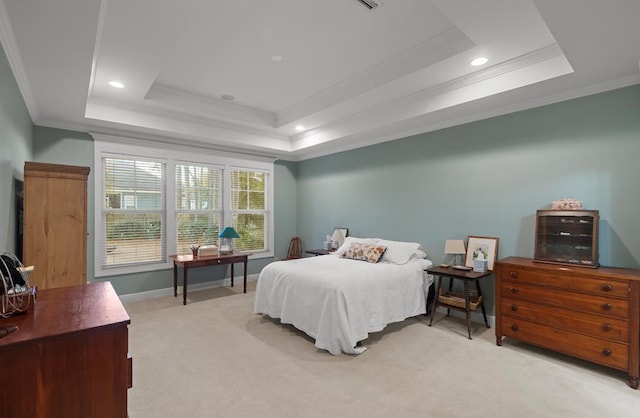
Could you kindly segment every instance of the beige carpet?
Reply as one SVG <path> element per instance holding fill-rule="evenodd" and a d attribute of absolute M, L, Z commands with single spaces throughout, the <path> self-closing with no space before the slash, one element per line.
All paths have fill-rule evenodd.
<path fill-rule="evenodd" d="M 626 373 L 598 366 L 507 340 L 502 347 L 496 347 L 494 331 L 473 323 L 473 341 L 466 338 L 466 326 L 463 321 L 438 315 L 432 328 L 424 317 L 394 324 L 363 342 L 367 349 L 363 354 L 334 356 L 315 348 L 312 341 L 294 328 L 252 313 L 255 281 L 249 293 L 241 294 L 239 289 L 219 288 L 189 293 L 189 305 L 182 306 L 181 298 L 170 297 L 125 304 L 130 316 L 130 350 L 134 360 L 134 386 L 129 392 L 129 414 L 130 418 L 197 417 L 564 417 L 640 417 L 640 391 L 628 388 Z"/>

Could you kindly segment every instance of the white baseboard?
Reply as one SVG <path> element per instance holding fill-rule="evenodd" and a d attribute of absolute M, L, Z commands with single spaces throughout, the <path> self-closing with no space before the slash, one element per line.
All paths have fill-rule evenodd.
<path fill-rule="evenodd" d="M 149 291 L 120 295 L 119 296 L 121 302 L 128 303 L 168 296 L 173 296 L 173 287 L 168 288 L 158 289 Z M 196 291 L 220 287 L 226 287 L 231 285 L 231 281 L 229 277 L 222 280 L 189 284 L 188 289 L 190 291 Z M 247 281 L 257 281 L 259 274 L 251 274 L 247 276 Z M 243 276 L 233 278 L 236 284 L 243 282 Z M 178 285 L 178 294 L 182 294 L 182 286 Z"/>

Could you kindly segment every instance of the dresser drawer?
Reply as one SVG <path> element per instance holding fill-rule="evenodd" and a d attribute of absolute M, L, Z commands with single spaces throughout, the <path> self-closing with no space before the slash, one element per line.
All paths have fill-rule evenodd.
<path fill-rule="evenodd" d="M 566 273 L 561 270 L 552 271 L 538 270 L 533 270 L 511 265 L 504 265 L 500 270 L 500 279 L 515 280 L 520 282 L 529 283 L 564 289 L 596 294 L 604 296 L 608 295 L 627 298 L 629 297 L 629 286 L 627 281 L 622 281 L 610 279 L 596 279 L 592 277 L 584 277 L 577 274 L 571 275 Z"/>
<path fill-rule="evenodd" d="M 503 298 L 501 304 L 501 308 L 503 315 L 516 318 L 523 319 L 559 328 L 583 333 L 624 343 L 628 343 L 629 335 L 629 326 L 628 321 L 614 318 L 608 318 L 598 315 L 587 314 L 515 299 Z M 507 325 L 513 319 L 503 319 Z"/>
<path fill-rule="evenodd" d="M 618 369 L 627 370 L 629 366 L 628 362 L 629 348 L 624 344 L 559 329 L 514 318 L 503 317 L 503 335 L 559 352 Z"/>
<path fill-rule="evenodd" d="M 512 280 L 503 280 L 500 285 L 502 297 L 528 301 L 535 303 L 570 309 L 624 319 L 629 317 L 629 305 L 628 300 L 579 293 L 546 287 L 532 285 Z"/>

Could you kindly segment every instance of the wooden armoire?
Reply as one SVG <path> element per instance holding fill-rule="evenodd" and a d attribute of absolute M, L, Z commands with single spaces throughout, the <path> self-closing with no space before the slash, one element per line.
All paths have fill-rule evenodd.
<path fill-rule="evenodd" d="M 90 168 L 86 167 L 32 162 L 25 162 L 24 170 L 23 261 L 24 266 L 34 266 L 34 270 L 29 277 L 29 285 L 41 288 L 53 288 L 85 284 L 87 279 L 87 252 L 86 248 L 87 238 L 87 181 Z"/>

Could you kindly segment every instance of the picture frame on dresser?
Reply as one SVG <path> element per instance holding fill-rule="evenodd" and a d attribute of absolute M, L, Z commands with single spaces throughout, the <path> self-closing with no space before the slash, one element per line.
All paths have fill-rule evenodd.
<path fill-rule="evenodd" d="M 465 266 L 470 267 L 474 267 L 474 259 L 478 258 L 478 252 L 482 252 L 484 257 L 487 261 L 487 268 L 489 271 L 493 271 L 495 262 L 497 255 L 499 238 L 495 237 L 473 236 L 468 236 L 465 262 Z"/>

